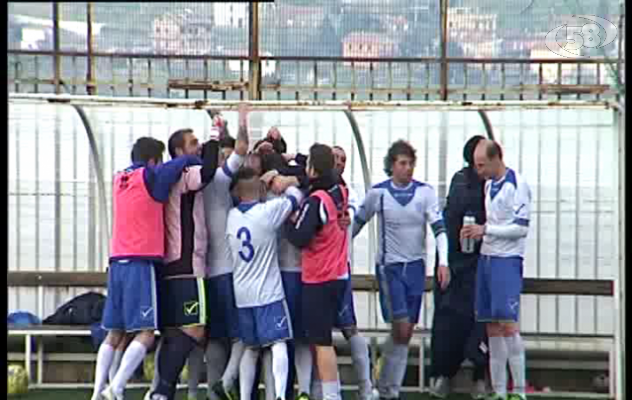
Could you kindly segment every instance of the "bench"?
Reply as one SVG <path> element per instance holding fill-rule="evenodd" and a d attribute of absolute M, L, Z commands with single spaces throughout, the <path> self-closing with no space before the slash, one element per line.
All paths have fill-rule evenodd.
<path fill-rule="evenodd" d="M 90 329 L 86 326 L 59 326 L 45 325 L 29 327 L 19 327 L 8 325 L 8 337 L 23 337 L 25 345 L 24 358 L 26 371 L 32 382 L 33 377 L 31 364 L 33 355 L 32 339 L 35 338 L 37 345 L 37 378 L 32 386 L 42 388 L 61 388 L 69 385 L 48 383 L 43 383 L 43 366 L 45 358 L 43 341 L 44 337 L 56 337 L 91 336 Z M 100 272 L 8 272 L 8 287 L 24 287 L 37 288 L 42 302 L 44 287 L 78 287 L 103 289 L 107 282 L 107 274 Z M 581 280 L 524 278 L 523 294 L 550 295 L 577 295 L 610 297 L 614 295 L 614 283 L 610 280 Z M 610 373 L 610 397 L 614 395 L 614 335 L 586 334 L 570 334 L 523 332 L 523 336 L 527 342 L 531 341 L 544 342 L 549 341 L 573 343 L 591 343 L 603 345 L 608 348 L 608 369 Z M 425 341 L 430 338 L 430 329 L 417 328 L 412 343 L 419 353 L 418 360 L 412 360 L 411 364 L 419 366 L 419 387 L 412 390 L 424 391 L 425 363 Z M 356 274 L 351 277 L 354 291 L 375 294 L 379 288 L 374 275 Z M 360 332 L 370 341 L 374 356 L 378 340 L 386 337 L 389 333 L 388 328 L 377 328 L 359 327 Z M 426 277 L 426 292 L 433 291 L 433 277 Z M 343 365 L 351 362 L 349 357 L 340 357 Z M 342 335 L 336 333 L 335 338 L 337 343 L 342 341 Z M 81 361 L 91 361 L 95 358 L 92 356 L 87 358 Z M 39 313 L 43 308 L 41 303 L 38 308 Z M 72 384 L 72 388 L 84 385 Z"/>

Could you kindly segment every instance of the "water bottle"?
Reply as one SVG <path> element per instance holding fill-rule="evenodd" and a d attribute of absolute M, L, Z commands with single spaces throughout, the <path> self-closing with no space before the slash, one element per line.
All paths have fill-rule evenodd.
<path fill-rule="evenodd" d="M 475 249 L 475 239 L 471 238 L 461 239 L 461 251 L 464 253 L 474 253 Z M 463 226 L 472 225 L 476 223 L 474 216 L 470 214 L 466 214 L 463 219 Z"/>

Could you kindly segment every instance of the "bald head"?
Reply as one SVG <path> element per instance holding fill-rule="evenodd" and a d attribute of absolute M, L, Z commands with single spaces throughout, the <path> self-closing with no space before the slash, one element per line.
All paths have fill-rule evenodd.
<path fill-rule="evenodd" d="M 478 175 L 485 179 L 488 179 L 500 176 L 504 170 L 503 155 L 501 146 L 497 142 L 485 139 L 478 142 L 474 152 L 474 163 Z"/>

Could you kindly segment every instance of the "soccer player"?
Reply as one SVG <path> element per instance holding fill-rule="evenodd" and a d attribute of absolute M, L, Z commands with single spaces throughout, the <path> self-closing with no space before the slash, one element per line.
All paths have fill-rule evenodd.
<path fill-rule="evenodd" d="M 157 328 L 158 300 L 156 293 L 155 264 L 163 261 L 165 254 L 164 204 L 168 201 L 170 188 L 179 180 L 184 168 L 201 163 L 198 156 L 183 156 L 162 165 L 163 143 L 153 138 L 141 137 L 135 143 L 131 152 L 132 166 L 115 174 L 113 188 L 113 222 L 110 264 L 108 271 L 108 293 L 103 316 L 103 327 L 109 332 L 97 355 L 93 400 L 105 399 L 109 400 L 122 399 L 125 385 L 154 343 L 154 332 Z M 109 386 L 104 388 L 115 350 L 126 333 L 135 332 L 134 340 L 127 347 L 121 361 L 121 365 Z"/>
<path fill-rule="evenodd" d="M 400 139 L 391 145 L 384 160 L 385 171 L 390 178 L 369 190 L 360 208 L 354 222 L 354 236 L 358 234 L 362 228 L 376 213 L 378 217 L 379 244 L 378 248 L 376 273 L 378 281 L 382 313 L 385 321 L 391 324 L 391 334 L 384 345 L 382 353 L 384 361 L 377 384 L 380 398 L 387 399 L 398 399 L 405 374 L 408 361 L 409 344 L 415 326 L 418 322 L 423 298 L 426 273 L 426 230 L 429 223 L 435 235 L 438 250 L 439 264 L 438 271 L 440 284 L 444 290 L 449 282 L 449 276 L 447 249 L 447 237 L 435 190 L 427 184 L 412 179 L 416 160 L 416 150 L 408 143 Z"/>
<path fill-rule="evenodd" d="M 198 346 L 205 345 L 205 329 L 208 307 L 204 282 L 208 238 L 204 213 L 202 189 L 212 180 L 217 170 L 219 149 L 218 145 L 219 131 L 214 128 L 215 135 L 201 147 L 192 129 L 181 129 L 172 134 L 168 142 L 168 149 L 172 159 L 184 155 L 203 155 L 203 165 L 190 167 L 183 171 L 181 178 L 172 188 L 165 211 L 166 249 L 165 265 L 158 268 L 160 282 L 158 290 L 161 294 L 160 309 L 161 327 L 163 335 L 156 361 L 158 376 L 157 385 L 147 397 L 152 400 L 172 399 L 175 394 L 177 380 L 191 351 Z"/>
<path fill-rule="evenodd" d="M 207 371 L 207 381 L 210 387 L 208 394 L 209 399 L 236 400 L 236 396 L 232 392 L 239 368 L 239 364 L 245 348 L 239 337 L 233 288 L 233 262 L 226 236 L 226 224 L 228 213 L 234 204 L 230 192 L 230 186 L 233 176 L 244 162 L 249 146 L 249 139 L 247 123 L 248 108 L 242 105 L 239 109 L 239 125 L 234 152 L 228 157 L 213 179 L 204 190 L 204 205 L 207 229 L 209 235 L 206 268 L 207 302 L 213 305 L 209 312 L 207 329 L 208 341 L 206 349 Z M 224 341 L 228 340 L 232 342 L 229 359 L 227 365 Z"/>
<path fill-rule="evenodd" d="M 197 399 L 198 388 L 201 372 L 204 365 L 205 347 L 197 346 L 190 354 L 187 364 L 189 373 L 187 383 L 188 389 L 187 400 L 193 400 Z M 214 118 L 214 128 L 217 127 L 220 132 L 219 146 L 220 150 L 219 165 L 223 166 L 226 161 L 234 151 L 236 139 L 228 135 L 226 123 L 217 114 Z M 219 373 L 214 375 L 213 374 L 217 367 L 210 363 L 225 363 L 225 358 L 218 359 L 207 360 L 206 371 L 212 374 L 206 377 L 213 382 L 220 378 Z M 216 396 L 209 388 L 209 399 Z M 210 378 L 214 378 L 212 381 Z"/>
<path fill-rule="evenodd" d="M 481 140 L 485 140 L 484 136 L 473 136 L 464 146 L 463 155 L 466 166 L 453 175 L 443 214 L 447 231 L 449 252 L 448 256 L 452 277 L 449 287 L 444 291 L 440 290 L 435 279 L 434 304 L 431 344 L 431 378 L 430 395 L 441 398 L 447 397 L 450 391 L 450 380 L 456 375 L 465 359 L 469 359 L 474 365 L 472 377 L 474 383 L 470 394 L 475 398 L 483 398 L 486 393 L 485 377 L 487 368 L 487 344 L 484 323 L 476 323 L 475 310 L 475 294 L 477 265 L 481 242 L 477 242 L 469 254 L 461 249 L 460 234 L 465 216 L 472 216 L 480 224 L 485 223 L 484 188 L 484 179 L 479 176 L 475 168 L 473 157 L 475 148 Z"/>
<path fill-rule="evenodd" d="M 474 160 L 478 173 L 488 180 L 485 184 L 485 196 L 486 224 L 464 226 L 461 231 L 461 238 L 482 239 L 476 282 L 476 309 L 478 321 L 487 322 L 487 331 L 489 339 L 490 370 L 495 399 L 525 400 L 525 349 L 518 328 L 524 256 L 529 223 L 531 194 L 529 186 L 523 177 L 512 169 L 505 166 L 501 146 L 496 142 L 487 140 L 479 142 L 474 153 Z M 514 384 L 514 392 L 507 397 L 507 362 L 510 369 Z"/>
<path fill-rule="evenodd" d="M 341 398 L 336 354 L 332 343 L 332 331 L 342 307 L 345 290 L 345 279 L 348 275 L 348 230 L 339 223 L 347 211 L 348 195 L 346 188 L 339 183 L 339 179 L 334 170 L 334 157 L 330 147 L 322 144 L 313 144 L 310 149 L 307 164 L 307 174 L 310 180 L 310 195 L 302 205 L 296 224 L 288 226 L 288 241 L 302 250 L 302 306 L 303 326 L 306 331 L 307 340 L 315 349 L 316 364 L 322 385 L 324 400 L 337 400 Z"/>
<path fill-rule="evenodd" d="M 234 264 L 233 272 L 234 292 L 241 340 L 247 347 L 242 357 L 240 368 L 240 395 L 242 400 L 250 400 L 252 387 L 256 371 L 257 362 L 261 349 L 271 347 L 275 395 L 277 399 L 285 400 L 288 366 L 286 341 L 292 339 L 292 327 L 283 289 L 281 276 L 278 265 L 277 246 L 277 231 L 302 200 L 302 193 L 294 187 L 289 187 L 286 192 L 286 196 L 262 202 L 262 181 L 253 169 L 245 167 L 238 171 L 234 179 L 235 191 L 240 203 L 229 212 L 226 233 Z"/>

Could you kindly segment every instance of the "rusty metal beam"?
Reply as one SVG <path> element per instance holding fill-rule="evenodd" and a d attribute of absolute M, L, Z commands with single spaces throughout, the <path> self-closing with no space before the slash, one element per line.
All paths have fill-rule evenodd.
<path fill-rule="evenodd" d="M 462 111 L 476 111 L 480 110 L 495 111 L 510 109 L 621 109 L 617 102 L 599 101 L 556 100 L 552 101 L 543 100 L 533 101 L 289 101 L 234 101 L 212 100 L 184 100 L 135 97 L 131 98 L 96 96 L 37 94 L 9 93 L 9 101 L 22 101 L 45 102 L 90 106 L 155 107 L 193 109 L 215 109 L 225 111 L 236 111 L 240 104 L 246 103 L 256 110 L 299 111 L 333 111 L 337 110 L 366 111 L 411 110 L 439 111 L 443 110 Z"/>
<path fill-rule="evenodd" d="M 61 93 L 61 78 L 60 35 L 59 23 L 60 19 L 60 7 L 59 2 L 53 2 L 52 5 L 53 29 L 53 50 L 52 54 L 54 55 L 54 71 L 55 93 Z"/>
<path fill-rule="evenodd" d="M 359 57 L 347 58 L 343 57 L 301 56 L 272 56 L 260 55 L 259 59 L 263 61 L 269 60 L 280 61 L 319 62 L 351 62 L 358 63 L 362 62 L 383 63 L 416 63 L 420 64 L 433 63 L 437 64 L 441 63 L 441 57 L 410 57 L 392 58 L 380 57 L 379 59 L 367 57 Z M 461 57 L 446 57 L 448 63 L 469 64 L 602 64 L 607 63 L 608 59 L 601 57 L 594 57 L 583 59 L 515 58 L 483 58 Z M 167 59 L 212 60 L 250 60 L 249 56 L 208 54 L 209 55 L 171 54 L 137 53 L 115 52 L 100 52 L 96 51 L 91 54 L 95 57 L 118 58 Z M 58 54 L 63 57 L 88 57 L 90 53 L 83 51 L 62 50 L 57 53 L 52 50 L 7 49 L 7 55 L 28 55 L 53 56 Z M 625 58 L 621 62 L 625 65 Z"/>
<path fill-rule="evenodd" d="M 96 76 L 95 71 L 96 63 L 93 56 L 94 52 L 93 24 L 94 12 L 94 2 L 87 2 L 87 46 L 88 50 L 87 65 L 87 80 L 86 89 L 88 94 L 93 95 L 97 95 L 97 88 L 95 81 Z"/>
<path fill-rule="evenodd" d="M 250 33 L 249 50 L 249 100 L 259 100 L 261 96 L 260 86 L 261 82 L 261 64 L 259 46 L 259 3 L 256 1 L 250 3 L 249 12 L 249 29 Z"/>

